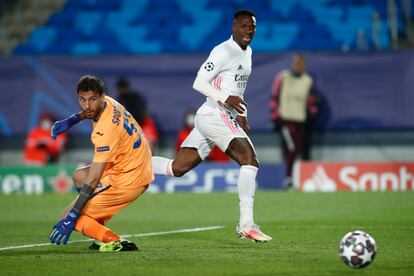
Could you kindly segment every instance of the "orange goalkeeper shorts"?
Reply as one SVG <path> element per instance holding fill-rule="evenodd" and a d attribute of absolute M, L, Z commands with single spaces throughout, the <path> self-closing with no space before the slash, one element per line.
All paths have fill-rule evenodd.
<path fill-rule="evenodd" d="M 143 194 L 147 189 L 149 185 L 144 186 L 136 189 L 130 189 L 126 190 L 122 189 L 118 189 L 110 184 L 105 184 L 105 177 L 99 184 L 95 190 L 91 198 L 83 209 L 82 214 L 86 215 L 96 220 L 105 222 L 109 220 L 110 218 L 129 205 Z"/>

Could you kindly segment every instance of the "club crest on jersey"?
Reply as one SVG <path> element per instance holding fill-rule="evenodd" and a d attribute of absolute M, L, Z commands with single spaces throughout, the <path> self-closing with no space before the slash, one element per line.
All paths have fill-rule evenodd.
<path fill-rule="evenodd" d="M 214 68 L 214 64 L 211 62 L 207 62 L 205 66 L 204 65 L 204 69 L 208 71 L 212 71 Z"/>
<path fill-rule="evenodd" d="M 101 146 L 103 147 L 98 147 L 96 148 L 96 152 L 105 152 L 110 150 L 110 147 L 108 146 Z"/>

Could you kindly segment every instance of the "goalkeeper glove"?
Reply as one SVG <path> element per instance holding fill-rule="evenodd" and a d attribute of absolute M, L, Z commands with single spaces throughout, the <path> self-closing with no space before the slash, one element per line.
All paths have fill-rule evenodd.
<path fill-rule="evenodd" d="M 80 214 L 79 212 L 72 208 L 68 213 L 67 217 L 61 220 L 55 225 L 54 226 L 52 231 L 50 235 L 49 236 L 51 243 L 55 243 L 59 245 L 63 238 L 63 244 L 67 244 L 71 234 L 75 227 L 76 222 Z"/>
<path fill-rule="evenodd" d="M 51 137 L 54 139 L 56 139 L 57 135 L 66 132 L 74 125 L 78 123 L 82 120 L 79 114 L 77 113 L 76 113 L 71 116 L 65 119 L 58 121 L 56 121 L 53 125 L 51 129 Z"/>

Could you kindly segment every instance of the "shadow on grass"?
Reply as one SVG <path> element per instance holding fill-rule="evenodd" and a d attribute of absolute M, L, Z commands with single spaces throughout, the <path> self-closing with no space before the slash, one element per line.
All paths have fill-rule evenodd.
<path fill-rule="evenodd" d="M 0 257 L 13 257 L 20 256 L 18 257 L 31 256 L 35 256 L 39 257 L 43 256 L 56 255 L 87 255 L 102 254 L 102 253 L 96 250 L 87 250 L 89 249 L 81 250 L 73 250 L 69 249 L 61 250 L 63 249 L 53 248 L 55 249 L 39 250 L 26 250 L 22 249 L 10 250 L 0 252 Z"/>

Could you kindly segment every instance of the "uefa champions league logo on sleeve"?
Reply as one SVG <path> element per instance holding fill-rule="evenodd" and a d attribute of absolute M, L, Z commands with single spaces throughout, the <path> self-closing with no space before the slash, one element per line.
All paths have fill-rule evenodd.
<path fill-rule="evenodd" d="M 211 71 L 214 69 L 214 64 L 211 62 L 207 62 L 205 66 L 204 65 L 204 69 L 210 72 Z"/>

